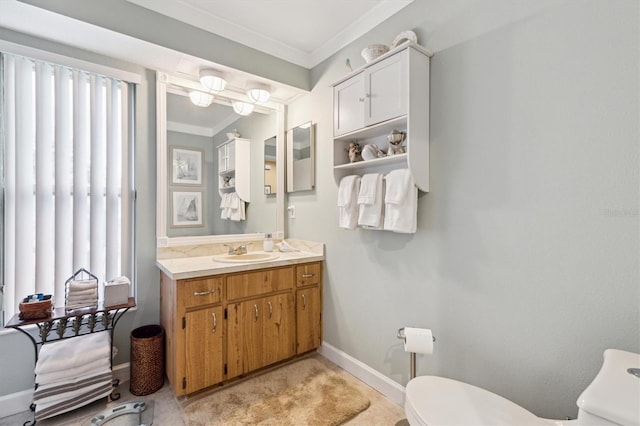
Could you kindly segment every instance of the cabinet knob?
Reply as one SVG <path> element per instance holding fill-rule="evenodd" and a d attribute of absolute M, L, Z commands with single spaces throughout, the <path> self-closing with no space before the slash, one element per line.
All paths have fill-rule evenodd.
<path fill-rule="evenodd" d="M 212 314 L 212 334 L 215 334 L 217 329 L 217 319 L 216 314 L 214 311 Z"/>

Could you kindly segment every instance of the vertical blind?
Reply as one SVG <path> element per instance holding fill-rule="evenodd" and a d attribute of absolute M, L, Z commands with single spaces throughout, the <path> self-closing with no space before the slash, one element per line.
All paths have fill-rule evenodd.
<path fill-rule="evenodd" d="M 129 83 L 103 76 L 10 54 L 2 54 L 2 130 L 2 143 L 4 151 L 3 271 L 5 319 L 10 318 L 17 310 L 19 301 L 27 295 L 35 293 L 53 294 L 56 307 L 64 306 L 64 282 L 79 268 L 86 268 L 102 282 L 128 273 L 130 250 L 130 213 L 132 205 L 128 195 L 129 99 Z"/>

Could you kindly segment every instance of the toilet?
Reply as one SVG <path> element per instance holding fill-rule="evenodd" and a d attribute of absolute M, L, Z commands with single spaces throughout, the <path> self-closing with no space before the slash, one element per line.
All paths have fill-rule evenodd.
<path fill-rule="evenodd" d="M 505 398 L 475 386 L 454 380 L 435 376 L 421 376 L 410 380 L 406 387 L 405 402 L 405 413 L 411 426 L 422 425 L 434 426 L 451 425 L 532 425 L 553 425 L 557 426 L 568 425 L 599 425 L 640 425 L 640 354 L 607 348 L 604 353 L 604 361 L 599 373 L 577 400 L 579 410 L 577 420 L 553 420 L 541 418 Z"/>

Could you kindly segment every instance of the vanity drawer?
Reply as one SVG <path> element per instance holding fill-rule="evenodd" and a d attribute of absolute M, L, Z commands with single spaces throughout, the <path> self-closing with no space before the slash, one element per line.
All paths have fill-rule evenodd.
<path fill-rule="evenodd" d="M 309 285 L 318 284 L 320 281 L 321 275 L 322 263 L 314 263 L 296 266 L 296 287 L 300 287 Z"/>
<path fill-rule="evenodd" d="M 196 279 L 184 281 L 182 285 L 182 290 L 184 305 L 185 308 L 187 308 L 216 303 L 220 302 L 223 282 L 223 278 L 219 277 L 210 277 L 212 278 L 200 279 Z"/>
<path fill-rule="evenodd" d="M 228 276 L 226 284 L 227 298 L 229 301 L 242 298 L 285 290 L 293 288 L 294 276 L 294 269 L 290 267 L 274 269 Z"/>

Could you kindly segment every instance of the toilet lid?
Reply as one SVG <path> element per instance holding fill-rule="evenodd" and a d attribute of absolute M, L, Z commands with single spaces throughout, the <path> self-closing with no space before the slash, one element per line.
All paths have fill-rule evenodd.
<path fill-rule="evenodd" d="M 405 410 L 408 419 L 411 425 L 426 425 L 430 426 L 453 425 L 533 425 L 550 425 L 554 422 L 538 417 L 512 402 L 498 395 L 472 385 L 441 377 L 433 376 L 421 376 L 411 380 L 406 387 Z"/>

